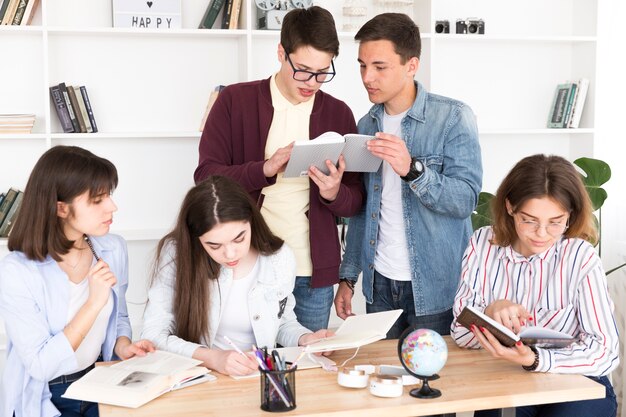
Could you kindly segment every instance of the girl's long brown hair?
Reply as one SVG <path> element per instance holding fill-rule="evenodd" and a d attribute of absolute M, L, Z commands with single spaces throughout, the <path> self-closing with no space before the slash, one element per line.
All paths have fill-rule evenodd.
<path fill-rule="evenodd" d="M 209 280 L 219 279 L 220 265 L 209 256 L 203 247 L 199 238 L 220 223 L 235 221 L 248 221 L 251 226 L 251 247 L 255 249 L 262 255 L 271 255 L 282 247 L 283 241 L 272 233 L 263 218 L 258 208 L 245 190 L 236 182 L 228 178 L 220 176 L 210 176 L 190 190 L 185 197 L 174 229 L 161 240 L 157 247 L 153 278 L 155 279 L 159 271 L 163 248 L 170 241 L 175 247 L 174 259 L 176 275 L 174 287 L 173 309 L 175 321 L 174 334 L 182 339 L 196 343 L 208 340 L 209 332 Z"/>
<path fill-rule="evenodd" d="M 579 173 L 571 163 L 562 157 L 539 154 L 521 159 L 507 175 L 499 187 L 491 206 L 494 222 L 493 226 L 494 236 L 492 243 L 502 246 L 507 246 L 515 242 L 518 238 L 513 217 L 507 212 L 506 201 L 510 204 L 514 213 L 520 209 L 526 201 L 537 198 L 550 197 L 561 205 L 563 209 L 569 212 L 569 226 L 563 235 L 568 238 L 581 238 L 594 244 L 597 240 L 597 231 L 592 213 L 592 205 Z"/>

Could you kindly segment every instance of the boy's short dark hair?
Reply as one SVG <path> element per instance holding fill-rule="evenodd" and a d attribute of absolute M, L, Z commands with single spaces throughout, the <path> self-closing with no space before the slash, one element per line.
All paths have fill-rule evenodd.
<path fill-rule="evenodd" d="M 400 56 L 403 64 L 413 57 L 420 58 L 421 52 L 421 42 L 419 28 L 407 14 L 395 13 L 384 13 L 376 16 L 364 24 L 355 36 L 355 40 L 362 42 L 382 40 L 386 40 L 391 41 L 394 45 L 395 52 Z"/>
<path fill-rule="evenodd" d="M 283 21 L 281 29 L 281 43 L 287 54 L 292 53 L 302 46 L 310 46 L 317 50 L 330 53 L 335 57 L 339 55 L 339 42 L 334 19 L 329 11 L 318 6 L 313 6 L 307 9 L 295 9 L 287 13 Z"/>

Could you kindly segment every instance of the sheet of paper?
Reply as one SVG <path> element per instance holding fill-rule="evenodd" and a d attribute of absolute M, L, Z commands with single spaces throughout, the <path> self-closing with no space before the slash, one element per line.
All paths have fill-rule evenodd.
<path fill-rule="evenodd" d="M 202 363 L 201 361 L 194 359 L 178 355 L 164 351 L 158 350 L 147 354 L 143 357 L 136 356 L 128 360 L 119 362 L 111 366 L 111 368 L 118 369 L 132 370 L 152 373 L 164 375 L 169 375 L 186 370 Z"/>

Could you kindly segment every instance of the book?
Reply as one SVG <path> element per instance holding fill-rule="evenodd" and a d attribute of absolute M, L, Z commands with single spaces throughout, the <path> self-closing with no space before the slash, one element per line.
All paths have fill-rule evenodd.
<path fill-rule="evenodd" d="M 4 15 L 6 11 L 11 0 L 0 0 L 0 24 L 2 23 Z"/>
<path fill-rule="evenodd" d="M 570 90 L 568 96 L 567 104 L 565 112 L 565 115 L 562 127 L 566 128 L 568 127 L 570 118 L 571 118 L 572 108 L 574 104 L 575 98 L 577 94 L 577 84 L 578 83 L 575 82 L 571 83 Z"/>
<path fill-rule="evenodd" d="M 0 114 L 0 134 L 7 133 L 21 133 L 26 134 L 31 133 L 32 129 L 34 125 L 36 116 L 33 114 Z"/>
<path fill-rule="evenodd" d="M 80 118 L 83 122 L 87 133 L 92 133 L 93 131 L 86 108 L 79 86 L 74 86 L 73 89 L 79 111 Z M 81 127 L 82 130 L 82 124 Z"/>
<path fill-rule="evenodd" d="M 23 197 L 23 192 L 18 190 L 18 193 L 6 216 L 0 225 L 0 237 L 8 237 L 19 211 Z"/>
<path fill-rule="evenodd" d="M 27 6 L 28 0 L 19 0 L 15 15 L 13 18 L 11 25 L 20 25 L 21 21 L 23 17 Z"/>
<path fill-rule="evenodd" d="M 74 131 L 76 134 L 81 132 L 75 112 L 69 96 L 68 89 L 65 83 L 60 83 L 59 88 L 65 101 L 65 102 Z"/>
<path fill-rule="evenodd" d="M 567 109 L 571 94 L 573 93 L 573 87 L 574 83 L 564 83 L 558 85 L 554 97 L 548 123 L 548 128 L 561 128 L 566 127 Z"/>
<path fill-rule="evenodd" d="M 67 86 L 67 90 L 70 101 L 75 114 L 75 116 L 79 126 L 79 133 L 86 133 L 87 131 L 86 126 L 81 113 L 78 102 L 74 87 L 72 86 Z M 82 96 L 81 99 L 82 101 Z"/>
<path fill-rule="evenodd" d="M 221 29 L 228 29 L 230 24 L 230 20 L 233 4 L 233 0 L 226 0 L 224 3 L 224 7 L 223 12 Z"/>
<path fill-rule="evenodd" d="M 215 87 L 215 88 L 210 94 L 201 123 L 199 130 L 201 132 L 203 131 L 209 114 L 212 107 L 215 102 L 216 101 L 219 94 L 225 87 L 224 85 L 219 85 Z"/>
<path fill-rule="evenodd" d="M 378 341 L 385 338 L 387 333 L 396 321 L 402 312 L 401 309 L 393 310 L 375 313 L 350 316 L 343 322 L 334 335 L 320 340 L 306 346 L 304 351 L 308 353 L 313 353 L 355 348 Z"/>
<path fill-rule="evenodd" d="M 90 124 L 91 124 L 92 129 L 93 133 L 98 132 L 98 130 L 95 119 L 93 111 L 88 95 L 87 91 L 85 86 L 80 86 L 81 95 L 82 95 L 87 112 Z"/>
<path fill-rule="evenodd" d="M 211 0 L 203 16 L 198 29 L 211 29 L 216 20 L 218 15 L 224 4 L 225 0 Z"/>
<path fill-rule="evenodd" d="M 143 357 L 136 356 L 130 359 L 108 366 L 97 366 L 81 378 L 69 386 L 63 397 L 73 399 L 107 404 L 132 408 L 136 408 L 167 392 L 210 380 L 216 379 L 207 368 L 200 366 L 201 361 L 159 350 L 149 353 Z"/>
<path fill-rule="evenodd" d="M 7 192 L 0 206 L 0 227 L 4 221 L 7 216 L 10 209 L 17 197 L 19 190 L 14 188 L 10 188 Z"/>
<path fill-rule="evenodd" d="M 284 347 L 275 349 L 281 358 L 284 358 L 285 362 L 294 364 L 297 360 L 297 371 L 322 367 L 326 369 L 331 369 L 337 366 L 335 362 L 328 358 L 323 356 L 318 356 L 308 353 L 301 356 L 304 347 Z M 230 375 L 232 378 L 237 380 L 250 378 L 259 376 L 260 372 L 257 371 L 247 375 L 239 376 Z"/>
<path fill-rule="evenodd" d="M 521 340 L 524 344 L 547 348 L 557 348 L 569 346 L 575 340 L 571 335 L 547 328 L 534 326 L 526 327 L 518 334 L 492 319 L 482 312 L 470 306 L 466 306 L 462 311 L 457 318 L 457 322 L 468 329 L 474 324 L 479 327 L 483 327 L 489 330 L 500 342 L 503 346 L 512 347 Z"/>
<path fill-rule="evenodd" d="M 74 132 L 74 128 L 70 118 L 68 109 L 62 93 L 60 87 L 57 85 L 49 88 L 52 101 L 63 130 L 66 133 L 70 133 Z"/>
<path fill-rule="evenodd" d="M 590 83 L 589 79 L 585 78 L 581 78 L 578 82 L 578 88 L 573 107 L 568 127 L 571 128 L 578 128 L 580 123 L 581 118 Z"/>
<path fill-rule="evenodd" d="M 335 132 L 328 132 L 308 141 L 296 141 L 292 150 L 291 155 L 283 176 L 286 178 L 306 176 L 310 166 L 314 166 L 324 173 L 328 175 L 329 171 L 324 161 L 329 160 L 336 166 L 340 155 L 344 155 L 346 166 L 345 172 L 377 172 L 383 160 L 373 155 L 367 150 L 366 142 L 376 138 L 372 136 L 355 134 L 347 134 L 343 136 Z"/>
<path fill-rule="evenodd" d="M 11 25 L 19 4 L 20 0 L 7 0 L 7 6 L 1 22 L 2 25 Z"/>
<path fill-rule="evenodd" d="M 29 0 L 23 17 L 20 23 L 20 25 L 30 25 L 35 14 L 35 12 L 39 3 L 39 0 Z"/>
<path fill-rule="evenodd" d="M 233 0 L 233 4 L 230 19 L 229 29 L 238 29 L 238 24 L 241 7 L 242 0 Z"/>

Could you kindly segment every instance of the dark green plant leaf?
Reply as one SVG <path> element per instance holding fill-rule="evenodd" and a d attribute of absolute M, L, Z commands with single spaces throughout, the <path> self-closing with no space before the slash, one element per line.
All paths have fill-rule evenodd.
<path fill-rule="evenodd" d="M 611 170 L 608 164 L 601 160 L 583 157 L 576 160 L 574 162 L 584 173 L 581 177 L 589 195 L 594 211 L 599 209 L 604 203 L 607 197 L 607 192 L 601 186 L 607 182 L 608 182 L 611 177 Z"/>
<path fill-rule="evenodd" d="M 473 230 L 476 230 L 482 227 L 493 224 L 491 209 L 491 200 L 495 197 L 493 194 L 486 192 L 481 192 L 479 195 L 478 203 L 476 208 L 471 217 L 472 221 Z"/>

